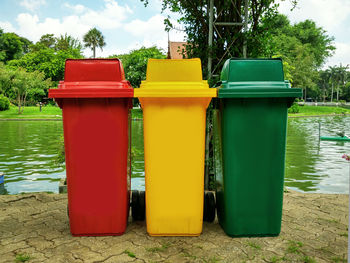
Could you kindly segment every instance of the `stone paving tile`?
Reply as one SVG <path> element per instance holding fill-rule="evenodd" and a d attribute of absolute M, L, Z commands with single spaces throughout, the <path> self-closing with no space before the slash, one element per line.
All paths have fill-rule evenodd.
<path fill-rule="evenodd" d="M 226 235 L 215 220 L 214 224 L 204 223 L 202 236 L 196 237 L 152 237 L 147 235 L 145 222 L 130 222 L 125 234 L 121 236 L 87 237 L 72 237 L 69 228 L 69 223 L 66 211 L 67 201 L 67 195 L 41 193 L 0 196 L 0 262 L 14 262 L 22 256 L 29 256 L 28 262 L 157 262 L 307 262 L 347 262 L 348 210 L 348 195 L 305 194 L 290 191 L 285 193 L 281 234 L 277 237 L 251 238 L 231 238 Z"/>

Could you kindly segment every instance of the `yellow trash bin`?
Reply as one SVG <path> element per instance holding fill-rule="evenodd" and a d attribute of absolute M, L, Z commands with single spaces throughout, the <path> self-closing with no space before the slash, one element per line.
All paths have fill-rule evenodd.
<path fill-rule="evenodd" d="M 147 232 L 152 236 L 198 236 L 202 233 L 203 211 L 204 181 L 205 141 L 206 111 L 212 97 L 216 97 L 216 89 L 210 89 L 207 82 L 202 80 L 201 59 L 181 59 L 177 60 L 157 59 L 149 59 L 147 68 L 146 81 L 142 82 L 140 88 L 134 90 L 135 97 L 139 98 L 143 111 L 144 134 L 145 174 Z"/>

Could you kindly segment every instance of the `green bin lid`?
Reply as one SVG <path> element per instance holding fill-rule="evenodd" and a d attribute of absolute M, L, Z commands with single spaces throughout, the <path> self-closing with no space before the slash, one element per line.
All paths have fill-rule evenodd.
<path fill-rule="evenodd" d="M 226 61 L 221 72 L 221 85 L 218 90 L 218 98 L 248 98 L 285 97 L 294 98 L 302 96 L 302 90 L 297 88 L 291 88 L 289 81 L 284 81 L 283 65 L 281 59 L 235 59 L 233 58 Z"/>

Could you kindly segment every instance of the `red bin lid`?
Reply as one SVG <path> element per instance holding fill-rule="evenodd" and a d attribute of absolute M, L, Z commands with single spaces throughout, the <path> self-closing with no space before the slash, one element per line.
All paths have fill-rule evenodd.
<path fill-rule="evenodd" d="M 125 78 L 123 67 L 121 61 L 118 59 L 67 59 L 65 63 L 65 72 L 64 81 L 60 81 L 57 89 L 49 89 L 49 98 L 104 98 L 127 97 L 133 97 L 133 89 L 130 84 Z"/>

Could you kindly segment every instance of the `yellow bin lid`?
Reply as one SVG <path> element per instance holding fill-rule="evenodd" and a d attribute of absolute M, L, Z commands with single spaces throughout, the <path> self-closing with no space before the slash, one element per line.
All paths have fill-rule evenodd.
<path fill-rule="evenodd" d="M 207 81 L 202 80 L 202 75 L 201 62 L 199 58 L 195 58 L 193 59 L 149 59 L 148 61 L 146 77 L 146 81 L 142 81 L 139 89 L 134 89 L 134 96 L 137 97 L 216 97 L 216 89 L 212 88 L 209 88 Z"/>

